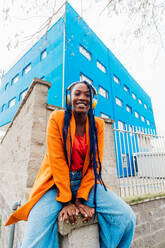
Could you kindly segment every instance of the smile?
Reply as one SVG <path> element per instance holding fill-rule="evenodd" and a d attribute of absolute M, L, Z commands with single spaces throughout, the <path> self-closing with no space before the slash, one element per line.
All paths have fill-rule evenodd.
<path fill-rule="evenodd" d="M 80 106 L 81 105 L 86 107 L 87 105 L 87 103 L 81 102 L 77 102 L 76 105 Z"/>

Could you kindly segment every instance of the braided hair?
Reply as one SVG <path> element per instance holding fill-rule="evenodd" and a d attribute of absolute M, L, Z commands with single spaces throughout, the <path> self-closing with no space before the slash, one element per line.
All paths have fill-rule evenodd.
<path fill-rule="evenodd" d="M 83 83 L 86 84 L 89 90 L 90 94 L 90 107 L 88 113 L 89 123 L 89 127 L 90 147 L 90 165 L 94 166 L 93 167 L 95 179 L 94 190 L 94 203 L 93 201 L 95 208 L 95 216 L 96 214 L 96 197 L 97 183 L 97 179 L 104 187 L 106 191 L 106 187 L 102 179 L 101 173 L 102 167 L 99 155 L 98 142 L 97 130 L 94 115 L 94 111 L 92 107 L 93 91 L 92 86 L 88 83 L 85 81 L 81 81 L 76 83 Z M 70 162 L 70 167 L 72 162 L 68 160 L 68 153 L 66 143 L 68 132 L 69 127 L 70 129 L 70 121 L 72 113 L 72 109 L 71 105 L 68 105 L 67 102 L 67 91 L 69 90 L 66 90 L 66 106 L 64 120 L 63 130 L 64 150 L 65 157 L 68 165 L 68 167 Z M 97 150 L 98 162 L 97 164 L 96 153 L 96 152 Z M 99 172 L 97 169 L 98 165 L 99 167 Z M 74 87 L 75 83 L 72 87 Z M 70 156 L 71 158 L 71 153 Z"/>

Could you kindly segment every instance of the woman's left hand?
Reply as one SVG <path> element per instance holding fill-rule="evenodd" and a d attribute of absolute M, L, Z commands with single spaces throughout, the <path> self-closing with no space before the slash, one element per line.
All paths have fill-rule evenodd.
<path fill-rule="evenodd" d="M 75 204 L 79 211 L 83 217 L 83 222 L 85 223 L 89 220 L 94 216 L 94 208 L 88 207 L 90 206 L 85 205 L 78 200 L 78 198 L 75 202 Z"/>

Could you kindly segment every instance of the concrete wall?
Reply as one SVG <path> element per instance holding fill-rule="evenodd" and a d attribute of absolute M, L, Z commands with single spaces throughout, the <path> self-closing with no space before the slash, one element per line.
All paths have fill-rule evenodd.
<path fill-rule="evenodd" d="M 134 239 L 132 246 L 132 248 L 164 248 L 165 246 L 165 198 L 161 198 L 163 199 L 157 199 L 143 202 L 132 205 L 132 207 L 135 213 L 137 218 L 136 229 Z"/>
<path fill-rule="evenodd" d="M 8 247 L 9 231 L 11 227 L 4 227 L 3 225 L 11 212 L 11 208 L 14 202 L 21 200 L 22 204 L 24 204 L 28 198 L 29 191 L 30 191 L 44 155 L 46 147 L 46 130 L 47 122 L 51 112 L 55 109 L 55 107 L 47 104 L 47 94 L 50 84 L 44 80 L 35 79 L 32 83 L 24 99 L 13 120 L 9 126 L 3 139 L 0 144 L 0 214 L 2 217 L 2 224 L 0 240 L 0 247 L 4 248 Z M 136 204 L 133 207 L 137 215 L 137 228 L 133 245 L 132 247 L 136 247 L 140 248 L 147 247 L 164 247 L 162 246 L 157 246 L 159 242 L 157 241 L 162 233 L 161 240 L 165 246 L 165 241 L 163 241 L 164 224 L 165 216 L 165 200 L 161 199 L 144 203 Z M 119 193 L 119 189 L 116 176 L 115 153 L 113 134 L 112 121 L 110 120 L 105 121 L 105 147 L 103 167 L 103 176 L 105 183 L 109 185 L 118 195 Z M 63 247 L 69 247 L 68 244 L 72 244 L 79 233 L 80 236 L 89 235 L 91 242 L 91 246 L 96 248 L 95 244 L 98 239 L 98 227 L 96 223 L 95 225 L 91 225 L 84 227 L 82 224 L 81 229 L 71 230 L 69 234 L 62 239 Z M 14 248 L 18 247 L 19 243 L 22 238 L 25 227 L 24 221 L 16 224 Z M 154 228 L 154 220 L 157 226 Z M 161 213 L 162 222 L 161 223 L 160 214 Z M 146 246 L 152 244 L 155 246 Z M 151 242 L 151 237 L 154 237 Z M 153 242 L 156 242 L 156 245 Z"/>

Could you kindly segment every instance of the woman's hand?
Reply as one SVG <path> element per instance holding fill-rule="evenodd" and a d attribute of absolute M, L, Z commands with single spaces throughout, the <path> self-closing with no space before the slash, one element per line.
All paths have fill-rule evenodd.
<path fill-rule="evenodd" d="M 69 203 L 68 204 L 64 206 L 60 212 L 59 217 L 60 215 L 60 220 L 63 221 L 68 224 L 70 220 L 71 225 L 72 224 L 78 223 L 77 222 L 77 218 L 79 211 L 77 207 L 76 208 L 75 204 Z"/>
<path fill-rule="evenodd" d="M 79 211 L 83 217 L 83 222 L 85 223 L 89 220 L 94 216 L 94 208 L 88 207 L 90 206 L 85 205 L 78 199 L 76 199 L 75 204 Z"/>

